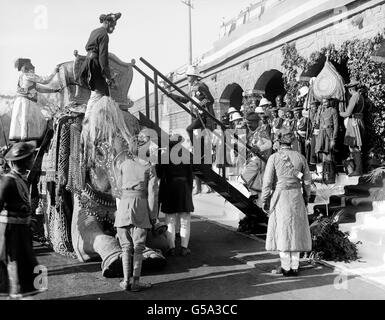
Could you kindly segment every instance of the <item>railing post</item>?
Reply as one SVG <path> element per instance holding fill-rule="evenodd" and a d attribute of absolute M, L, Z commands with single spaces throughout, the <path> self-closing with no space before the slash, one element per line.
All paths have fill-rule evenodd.
<path fill-rule="evenodd" d="M 226 144 L 226 132 L 223 132 L 224 136 L 224 147 L 223 149 L 224 153 L 223 158 L 224 156 L 222 175 L 225 180 L 226 178 L 226 165 L 227 161 Z"/>
<path fill-rule="evenodd" d="M 159 125 L 159 117 L 158 94 L 158 76 L 157 72 L 154 72 L 154 99 L 155 117 L 155 122 L 158 127 Z"/>
<path fill-rule="evenodd" d="M 150 118 L 150 109 L 149 92 L 149 83 L 148 79 L 145 79 L 145 108 L 146 116 L 149 120 Z"/>

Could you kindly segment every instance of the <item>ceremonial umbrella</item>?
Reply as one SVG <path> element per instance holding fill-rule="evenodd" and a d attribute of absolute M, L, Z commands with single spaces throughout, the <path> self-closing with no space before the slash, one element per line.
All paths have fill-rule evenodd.
<path fill-rule="evenodd" d="M 385 63 L 385 40 L 383 40 L 379 45 L 379 46 L 374 52 L 371 57 L 371 58 L 373 61 Z"/>

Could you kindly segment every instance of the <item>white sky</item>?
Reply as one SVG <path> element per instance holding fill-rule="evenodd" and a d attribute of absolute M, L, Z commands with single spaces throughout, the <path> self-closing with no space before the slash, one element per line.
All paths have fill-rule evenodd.
<path fill-rule="evenodd" d="M 144 57 L 162 72 L 167 73 L 187 63 L 188 57 L 188 8 L 179 0 L 0 0 L 0 94 L 15 94 L 18 73 L 14 66 L 14 61 L 19 57 L 31 58 L 38 75 L 49 75 L 57 64 L 73 59 L 73 50 L 77 49 L 81 55 L 86 53 L 84 47 L 92 30 L 100 26 L 98 18 L 101 13 L 121 12 L 122 16 L 118 23 L 114 33 L 110 37 L 110 52 L 114 53 L 122 60 L 128 62 L 134 57 L 138 62 L 140 57 Z M 193 58 L 210 50 L 214 41 L 218 40 L 219 30 L 223 18 L 227 20 L 234 17 L 251 3 L 256 2 L 252 0 L 193 0 L 194 8 L 192 12 L 193 28 Z M 135 73 L 133 82 L 129 94 L 133 99 L 143 96 L 144 92 L 139 76 Z M 43 19 L 45 9 L 47 13 L 47 20 Z"/>

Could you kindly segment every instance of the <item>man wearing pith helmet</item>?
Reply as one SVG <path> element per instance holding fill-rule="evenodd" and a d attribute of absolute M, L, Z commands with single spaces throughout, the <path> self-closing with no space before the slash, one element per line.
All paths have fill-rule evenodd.
<path fill-rule="evenodd" d="M 196 67 L 189 66 L 186 71 L 187 79 L 190 85 L 190 95 L 193 100 L 209 113 L 214 116 L 214 112 L 213 107 L 214 99 L 207 85 L 201 81 L 201 76 L 199 72 Z M 193 131 L 197 129 L 205 129 L 214 130 L 214 124 L 211 118 L 204 112 L 195 106 L 193 106 L 195 113 L 196 117 L 194 121 L 186 129 L 187 133 L 188 132 L 191 143 L 193 143 Z M 182 96 L 176 95 L 171 93 L 170 96 L 176 100 L 183 103 L 189 103 L 190 101 Z"/>

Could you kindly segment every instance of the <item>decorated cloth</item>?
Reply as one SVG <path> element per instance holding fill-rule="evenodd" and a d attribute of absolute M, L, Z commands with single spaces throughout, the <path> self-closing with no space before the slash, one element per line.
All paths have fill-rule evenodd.
<path fill-rule="evenodd" d="M 329 60 L 326 60 L 324 67 L 314 81 L 312 88 L 312 92 L 316 100 L 321 101 L 324 99 L 334 98 L 340 101 L 343 106 L 345 102 L 345 89 L 343 79 Z"/>
<path fill-rule="evenodd" d="M 266 250 L 270 251 L 293 252 L 306 252 L 311 251 L 311 238 L 306 206 L 305 201 L 307 203 L 310 196 L 311 178 L 310 172 L 305 158 L 297 152 L 289 149 L 280 148 L 282 149 L 270 157 L 267 163 L 265 173 L 263 180 L 262 197 L 262 202 L 264 207 L 270 204 L 270 210 L 266 242 Z"/>
<path fill-rule="evenodd" d="M 359 92 L 355 92 L 350 99 L 346 111 L 340 112 L 340 116 L 347 119 L 346 130 L 344 144 L 352 147 L 356 146 L 361 147 L 363 144 L 362 139 L 364 134 L 365 128 L 363 120 L 364 118 L 365 100 Z"/>
<path fill-rule="evenodd" d="M 81 191 L 83 187 L 83 183 L 80 158 L 81 150 L 81 137 L 82 121 L 82 117 L 78 117 L 70 127 L 70 150 L 68 168 L 69 168 L 68 175 L 68 181 L 66 187 L 66 189 L 74 193 Z"/>
<path fill-rule="evenodd" d="M 17 91 L 17 96 L 14 102 L 11 121 L 9 137 L 10 140 L 20 140 L 24 141 L 41 139 L 46 129 L 47 123 L 45 118 L 41 111 L 42 106 L 38 104 L 37 92 L 36 88 L 38 83 L 47 84 L 52 77 L 43 78 L 33 73 L 23 73 L 19 76 Z"/>
<path fill-rule="evenodd" d="M 31 211 L 29 195 L 29 191 L 26 178 L 13 170 L 1 178 L 0 185 L 0 283 L 0 293 L 11 294 L 23 294 L 35 291 L 34 284 L 34 269 L 38 264 L 32 248 L 32 236 L 30 228 L 30 221 Z"/>

